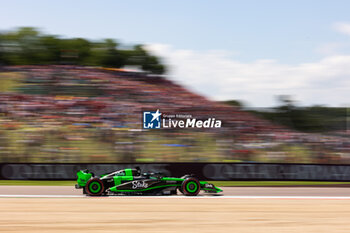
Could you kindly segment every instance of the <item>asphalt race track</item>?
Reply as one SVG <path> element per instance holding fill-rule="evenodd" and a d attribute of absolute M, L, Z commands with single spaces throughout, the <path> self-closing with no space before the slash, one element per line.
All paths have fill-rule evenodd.
<path fill-rule="evenodd" d="M 340 232 L 350 232 L 350 188 L 333 188 L 325 187 L 321 188 L 293 187 L 246 187 L 224 188 L 224 195 L 217 196 L 203 195 L 196 197 L 173 196 L 157 197 L 128 196 L 106 197 L 84 197 L 80 191 L 68 186 L 0 186 L 0 232 L 237 232 L 241 233 L 272 232 L 315 232 L 319 233 Z"/>

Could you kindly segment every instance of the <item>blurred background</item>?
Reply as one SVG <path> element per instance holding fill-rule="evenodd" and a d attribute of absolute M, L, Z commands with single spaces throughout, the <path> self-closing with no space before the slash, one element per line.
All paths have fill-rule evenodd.
<path fill-rule="evenodd" d="M 242 64 L 212 53 L 197 57 L 189 50 L 173 50 L 155 43 L 122 43 L 114 39 L 96 39 L 47 33 L 36 27 L 22 27 L 18 24 L 32 17 L 18 9 L 17 21 L 0 31 L 0 162 L 51 163 L 65 163 L 172 162 L 260 162 L 283 163 L 326 163 L 339 164 L 350 163 L 350 109 L 345 103 L 349 100 L 345 96 L 340 101 L 338 95 L 349 88 L 346 68 L 349 56 L 332 56 L 310 66 L 306 71 L 302 69 L 307 63 L 295 67 L 277 64 L 269 61 L 246 62 L 244 72 L 237 73 Z M 158 110 L 163 113 L 178 113 L 189 114 L 198 119 L 216 118 L 222 120 L 222 129 L 174 129 L 142 130 L 142 111 L 146 110 Z M 298 78 L 287 77 L 292 83 L 282 81 L 281 87 L 270 89 L 277 81 L 272 77 L 295 72 Z M 303 90 L 293 83 L 302 80 L 312 83 Z M 264 93 L 275 100 L 275 106 L 269 102 L 260 102 Z M 299 100 L 298 90 L 308 93 L 305 97 L 306 104 Z M 346 31 L 346 23 L 336 23 L 337 31 Z M 93 25 L 91 29 L 80 28 L 82 35 L 98 27 Z M 320 74 L 320 79 L 316 81 L 306 76 Z M 274 65 L 285 71 L 276 74 Z M 175 68 L 178 59 L 186 63 Z M 181 69 L 190 75 L 182 75 L 177 69 Z M 47 24 L 29 20 L 34 25 Z M 321 73 L 314 72 L 321 63 Z M 237 19 L 220 19 L 231 23 Z M 328 89 L 322 94 L 314 91 Z M 157 33 L 147 30 L 146 35 Z M 175 31 L 181 26 L 172 25 Z M 91 2 L 85 6 L 92 8 Z M 213 21 L 217 28 L 219 22 Z M 92 15 L 86 12 L 82 16 Z M 260 76 L 267 77 L 259 81 Z M 328 97 L 332 102 L 325 102 Z M 200 10 L 207 8 L 201 5 Z M 328 79 L 322 78 L 325 73 Z M 111 29 L 106 25 L 105 30 Z M 313 100 L 320 99 L 321 103 Z M 47 13 L 55 10 L 49 9 Z"/>

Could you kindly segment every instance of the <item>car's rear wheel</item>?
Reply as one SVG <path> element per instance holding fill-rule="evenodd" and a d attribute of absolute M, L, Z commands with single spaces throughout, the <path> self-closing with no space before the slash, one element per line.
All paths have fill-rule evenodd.
<path fill-rule="evenodd" d="M 95 178 L 91 179 L 86 183 L 85 190 L 88 195 L 95 196 L 100 196 L 104 193 L 105 189 L 105 187 L 102 181 L 98 178 Z"/>
<path fill-rule="evenodd" d="M 197 196 L 200 191 L 200 184 L 199 180 L 193 177 L 189 177 L 184 180 L 181 186 L 181 190 L 184 195 L 189 196 Z"/>

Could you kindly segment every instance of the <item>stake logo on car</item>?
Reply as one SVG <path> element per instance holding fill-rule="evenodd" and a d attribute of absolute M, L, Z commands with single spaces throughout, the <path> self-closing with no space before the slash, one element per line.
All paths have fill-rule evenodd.
<path fill-rule="evenodd" d="M 148 186 L 148 184 L 144 181 L 133 181 L 132 184 L 132 189 L 145 188 L 149 187 Z"/>

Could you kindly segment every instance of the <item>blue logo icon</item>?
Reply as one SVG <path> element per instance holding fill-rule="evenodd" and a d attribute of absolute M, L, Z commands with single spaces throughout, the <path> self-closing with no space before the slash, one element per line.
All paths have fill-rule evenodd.
<path fill-rule="evenodd" d="M 146 129 L 157 129 L 161 128 L 161 114 L 158 109 L 156 112 L 143 112 L 143 128 Z"/>

